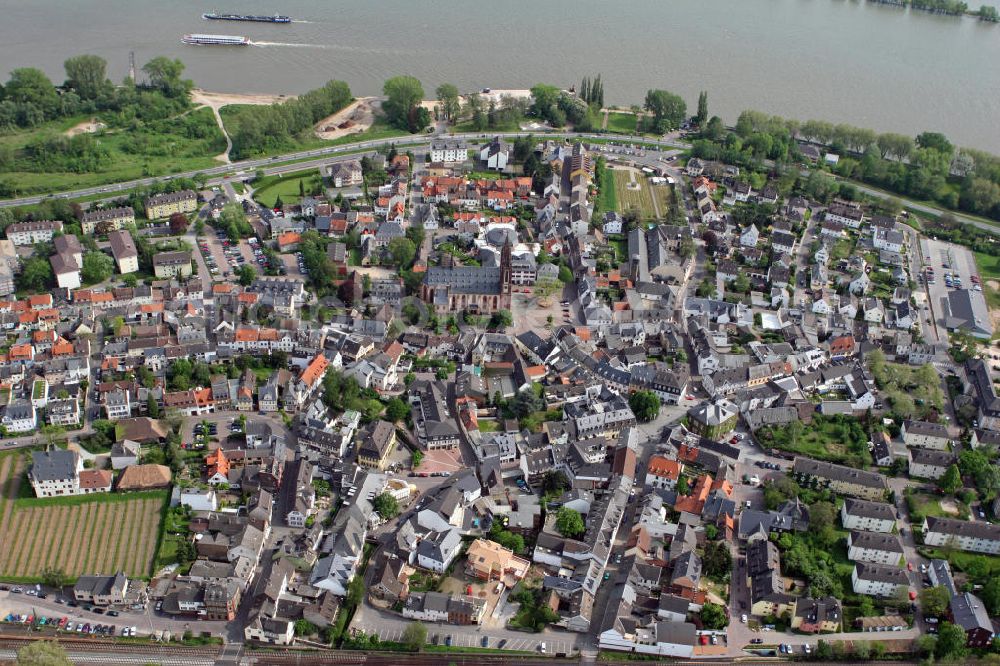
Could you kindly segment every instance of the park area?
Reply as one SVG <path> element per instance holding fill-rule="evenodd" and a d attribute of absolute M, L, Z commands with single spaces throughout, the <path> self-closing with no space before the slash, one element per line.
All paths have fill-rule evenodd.
<path fill-rule="evenodd" d="M 614 180 L 614 203 L 616 208 L 621 214 L 633 209 L 637 211 L 639 220 L 656 220 L 665 219 L 669 213 L 672 199 L 671 188 L 666 185 L 652 185 L 644 172 L 631 168 L 609 168 L 605 173 Z"/>
<path fill-rule="evenodd" d="M 322 193 L 323 188 L 320 174 L 317 169 L 308 169 L 287 174 L 268 176 L 254 183 L 254 199 L 263 205 L 273 208 L 280 197 L 283 204 L 296 204 L 302 195 L 313 195 Z"/>
<path fill-rule="evenodd" d="M 871 462 L 867 447 L 868 438 L 864 428 L 857 419 L 840 415 L 830 416 L 815 415 L 809 425 L 797 420 L 786 426 L 765 427 L 758 432 L 757 437 L 762 446 L 807 456 L 813 458 L 859 468 Z"/>
<path fill-rule="evenodd" d="M 0 579 L 27 581 L 39 579 L 46 570 L 59 569 L 71 580 L 83 574 L 123 572 L 130 576 L 145 577 L 150 575 L 157 546 L 162 511 L 167 498 L 165 491 L 124 494 L 99 493 L 92 495 L 42 499 L 30 497 L 30 488 L 24 488 L 27 458 L 15 452 L 0 456 L 0 545 Z"/>

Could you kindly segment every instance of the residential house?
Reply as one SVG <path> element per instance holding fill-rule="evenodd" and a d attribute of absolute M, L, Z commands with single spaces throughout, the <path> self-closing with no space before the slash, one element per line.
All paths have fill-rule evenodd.
<path fill-rule="evenodd" d="M 863 562 L 856 563 L 852 572 L 852 585 L 855 593 L 879 597 L 897 597 L 901 591 L 908 589 L 909 582 L 905 569 L 895 566 Z"/>
<path fill-rule="evenodd" d="M 853 561 L 870 562 L 889 565 L 898 566 L 903 556 L 903 547 L 897 535 L 884 533 L 860 531 L 851 531 L 848 535 L 847 543 L 848 549 L 848 559 Z"/>
<path fill-rule="evenodd" d="M 982 521 L 970 521 L 958 519 L 927 516 L 924 521 L 922 528 L 924 536 L 924 543 L 929 546 L 947 546 L 965 551 L 989 554 L 1000 554 L 1000 526 Z"/>
<path fill-rule="evenodd" d="M 841 509 L 841 519 L 843 527 L 848 530 L 864 530 L 882 533 L 890 533 L 895 529 L 896 521 L 896 510 L 891 504 L 882 502 L 874 502 L 852 498 L 846 498 Z"/>

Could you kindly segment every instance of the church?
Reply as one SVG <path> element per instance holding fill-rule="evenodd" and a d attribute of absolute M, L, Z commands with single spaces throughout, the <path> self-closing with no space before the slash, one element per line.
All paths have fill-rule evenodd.
<path fill-rule="evenodd" d="M 511 301 L 512 249 L 509 238 L 501 250 L 500 267 L 459 266 L 453 267 L 431 267 L 427 270 L 421 289 L 421 299 L 430 305 L 436 313 L 442 314 L 466 311 L 476 314 L 491 314 L 500 310 L 509 309 Z"/>

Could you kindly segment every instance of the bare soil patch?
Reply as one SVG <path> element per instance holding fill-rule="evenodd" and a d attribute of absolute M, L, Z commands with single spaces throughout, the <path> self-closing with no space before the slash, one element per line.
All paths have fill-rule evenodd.
<path fill-rule="evenodd" d="M 331 140 L 366 131 L 375 123 L 375 113 L 381 109 L 381 99 L 373 97 L 363 97 L 357 99 L 351 104 L 334 114 L 323 119 L 316 124 L 315 133 L 317 137 L 326 140 Z"/>

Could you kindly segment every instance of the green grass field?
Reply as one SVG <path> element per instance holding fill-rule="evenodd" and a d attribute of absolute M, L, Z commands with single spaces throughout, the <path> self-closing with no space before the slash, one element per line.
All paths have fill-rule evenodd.
<path fill-rule="evenodd" d="M 981 278 L 985 280 L 992 279 L 1000 279 L 1000 257 L 998 257 L 979 252 L 973 252 L 979 272 Z"/>
<path fill-rule="evenodd" d="M 608 115 L 607 130 L 609 132 L 632 135 L 636 134 L 637 126 L 637 117 L 632 113 L 610 112 Z"/>
<path fill-rule="evenodd" d="M 279 195 L 284 203 L 297 203 L 300 197 L 300 182 L 307 195 L 321 185 L 321 178 L 318 170 L 312 169 L 285 175 L 284 177 L 274 176 L 267 177 L 260 182 L 264 183 L 254 191 L 254 200 L 269 207 L 273 207 Z"/>
<path fill-rule="evenodd" d="M 605 167 L 601 176 L 601 181 L 602 185 L 598 197 L 598 203 L 596 207 L 601 211 L 618 211 L 615 182 L 615 173 L 612 169 Z"/>
<path fill-rule="evenodd" d="M 618 209 L 622 213 L 632 208 L 639 210 L 640 219 L 658 219 L 657 211 L 654 205 L 649 183 L 642 172 L 635 172 L 635 182 L 639 185 L 638 189 L 630 189 L 629 184 L 633 181 L 626 170 L 614 170 L 615 191 Z"/>
<path fill-rule="evenodd" d="M 12 169 L 0 173 L 0 179 L 18 196 L 87 187 L 179 172 L 205 169 L 220 164 L 214 157 L 225 150 L 225 140 L 218 128 L 205 138 L 194 139 L 172 129 L 172 121 L 162 121 L 159 129 L 149 126 L 127 131 L 110 130 L 93 135 L 110 154 L 104 166 L 93 172 L 81 173 L 38 168 L 22 155 L 22 150 L 38 137 L 58 135 L 89 117 L 76 117 L 49 123 L 30 131 L 17 131 L 0 137 L 0 146 L 13 148 L 15 158 Z M 204 123 L 207 128 L 212 115 L 210 109 L 199 109 L 188 114 L 190 122 Z"/>

